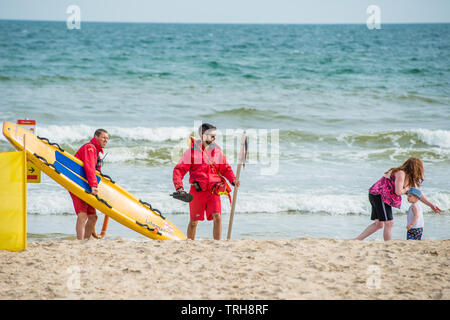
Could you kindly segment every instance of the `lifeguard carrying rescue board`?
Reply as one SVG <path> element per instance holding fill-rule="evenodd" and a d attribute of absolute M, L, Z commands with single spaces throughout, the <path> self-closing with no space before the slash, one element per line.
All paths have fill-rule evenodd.
<path fill-rule="evenodd" d="M 56 143 L 52 143 L 48 139 L 37 136 L 33 133 L 10 122 L 4 122 L 3 133 L 9 142 L 19 151 L 23 150 L 24 135 L 25 137 L 27 158 L 52 179 L 69 191 L 90 205 L 121 224 L 149 238 L 160 240 L 185 240 L 186 236 L 174 225 L 163 216 L 159 210 L 155 209 L 148 203 L 137 198 L 121 187 L 110 177 L 97 171 L 96 176 L 98 184 L 98 196 L 91 195 L 83 167 L 83 162 L 64 150 Z"/>

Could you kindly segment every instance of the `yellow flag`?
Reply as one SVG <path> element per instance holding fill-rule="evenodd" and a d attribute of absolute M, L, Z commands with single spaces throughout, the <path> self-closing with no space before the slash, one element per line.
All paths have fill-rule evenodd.
<path fill-rule="evenodd" d="M 26 217 L 26 153 L 23 151 L 19 152 L 14 152 L 0 153 L 0 249 L 15 251 L 26 250 L 26 240 L 27 242 Z"/>

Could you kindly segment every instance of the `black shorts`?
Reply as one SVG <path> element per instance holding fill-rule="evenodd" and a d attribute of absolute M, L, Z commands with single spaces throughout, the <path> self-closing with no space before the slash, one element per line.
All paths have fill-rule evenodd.
<path fill-rule="evenodd" d="M 388 221 L 393 220 L 392 209 L 392 207 L 382 201 L 381 195 L 375 195 L 369 194 L 369 200 L 371 204 L 372 207 L 371 220 L 379 219 L 377 220 L 382 221 Z"/>

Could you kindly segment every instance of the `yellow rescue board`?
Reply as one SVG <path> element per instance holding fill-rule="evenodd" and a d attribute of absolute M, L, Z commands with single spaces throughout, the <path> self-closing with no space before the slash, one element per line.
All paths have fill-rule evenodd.
<path fill-rule="evenodd" d="M 66 189 L 87 203 L 123 225 L 149 238 L 161 240 L 185 240 L 186 236 L 173 224 L 162 216 L 158 210 L 153 208 L 147 203 L 140 200 L 115 183 L 110 177 L 103 175 L 97 171 L 98 191 L 97 197 L 87 192 L 88 186 L 84 174 L 84 170 L 79 169 L 84 165 L 81 161 L 59 147 L 56 143 L 52 143 L 46 139 L 38 137 L 33 133 L 10 122 L 4 122 L 3 133 L 9 142 L 19 151 L 23 150 L 24 135 L 27 158 L 42 171 Z"/>

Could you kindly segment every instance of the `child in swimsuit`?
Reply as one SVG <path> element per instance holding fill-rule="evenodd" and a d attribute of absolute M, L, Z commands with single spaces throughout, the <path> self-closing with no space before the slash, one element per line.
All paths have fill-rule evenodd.
<path fill-rule="evenodd" d="M 407 233 L 407 240 L 421 240 L 423 232 L 424 222 L 422 210 L 418 203 L 421 198 L 422 194 L 420 190 L 415 188 L 410 188 L 407 193 L 407 200 L 411 205 L 408 211 L 407 220 L 407 227 L 406 225 Z"/>

